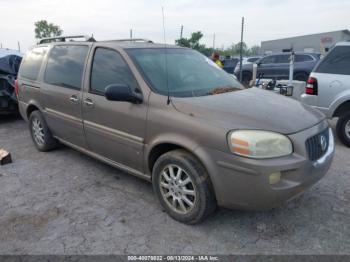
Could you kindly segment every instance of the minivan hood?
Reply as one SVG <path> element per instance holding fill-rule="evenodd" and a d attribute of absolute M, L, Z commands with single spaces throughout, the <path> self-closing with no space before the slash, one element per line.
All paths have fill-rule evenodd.
<path fill-rule="evenodd" d="M 172 98 L 173 106 L 180 112 L 202 119 L 212 125 L 219 125 L 227 130 L 240 129 L 250 129 L 265 130 L 287 134 L 292 134 L 306 129 L 317 124 L 325 119 L 325 116 L 320 112 L 312 108 L 297 101 L 272 92 L 256 88 L 248 89 L 221 94 L 197 97 L 183 98 Z"/>

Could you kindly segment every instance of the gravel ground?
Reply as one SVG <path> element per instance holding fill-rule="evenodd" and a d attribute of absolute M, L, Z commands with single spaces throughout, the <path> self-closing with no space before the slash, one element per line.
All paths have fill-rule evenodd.
<path fill-rule="evenodd" d="M 171 219 L 161 208 L 153 194 L 151 184 L 122 172 L 66 147 L 47 153 L 38 152 L 33 145 L 25 122 L 17 118 L 0 117 L 0 146 L 11 152 L 14 163 L 0 167 L 0 254 L 170 254 L 350 254 L 350 150 L 337 142 L 335 159 L 329 172 L 322 180 L 300 197 L 282 207 L 266 212 L 246 212 L 221 209 L 203 223 L 195 226 L 183 225 Z"/>

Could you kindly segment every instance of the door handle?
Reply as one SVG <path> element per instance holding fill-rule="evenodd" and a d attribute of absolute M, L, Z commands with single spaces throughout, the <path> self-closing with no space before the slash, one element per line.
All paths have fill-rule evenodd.
<path fill-rule="evenodd" d="M 86 106 L 91 107 L 95 106 L 94 105 L 93 101 L 89 98 L 86 98 L 84 101 L 84 104 L 85 102 Z"/>
<path fill-rule="evenodd" d="M 72 95 L 69 99 L 72 103 L 76 103 L 80 100 L 79 99 L 77 95 Z"/>

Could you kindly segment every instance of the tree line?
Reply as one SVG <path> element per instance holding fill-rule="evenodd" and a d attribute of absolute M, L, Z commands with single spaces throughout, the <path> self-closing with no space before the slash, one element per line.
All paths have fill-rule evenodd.
<path fill-rule="evenodd" d="M 203 44 L 200 44 L 200 40 L 201 40 L 204 34 L 200 31 L 196 31 L 198 32 L 193 32 L 189 38 L 180 38 L 175 40 L 175 44 L 180 46 L 185 47 L 191 48 L 196 50 L 209 57 L 214 51 L 218 52 L 221 56 L 238 56 L 240 53 L 241 44 L 239 42 L 235 44 L 231 44 L 228 48 L 220 49 L 213 49 L 212 47 L 208 47 Z M 37 39 L 49 37 L 54 37 L 62 35 L 63 31 L 59 26 L 52 23 L 49 23 L 45 20 L 42 20 L 35 22 L 35 36 Z M 249 56 L 256 55 L 260 54 L 260 46 L 256 45 L 249 48 L 243 41 L 243 56 Z"/>
<path fill-rule="evenodd" d="M 239 41 L 237 44 L 231 44 L 228 48 L 224 49 L 214 49 L 210 47 L 207 47 L 203 44 L 198 43 L 202 39 L 203 35 L 204 34 L 200 31 L 196 32 L 193 32 L 189 38 L 180 38 L 174 41 L 177 45 L 194 49 L 202 53 L 207 56 L 210 56 L 211 53 L 215 51 L 219 53 L 221 55 L 226 57 L 227 56 L 237 56 L 240 54 L 241 44 Z M 253 46 L 249 48 L 248 47 L 243 41 L 243 55 L 245 56 L 249 56 L 256 55 L 260 54 L 260 46 L 256 45 Z"/>

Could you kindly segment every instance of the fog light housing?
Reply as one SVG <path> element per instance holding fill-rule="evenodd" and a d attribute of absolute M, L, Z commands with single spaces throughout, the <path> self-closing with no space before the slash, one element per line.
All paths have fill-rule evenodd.
<path fill-rule="evenodd" d="M 278 183 L 281 179 L 281 172 L 277 172 L 270 174 L 269 179 L 270 186 L 271 185 Z"/>

